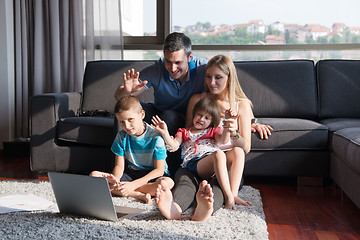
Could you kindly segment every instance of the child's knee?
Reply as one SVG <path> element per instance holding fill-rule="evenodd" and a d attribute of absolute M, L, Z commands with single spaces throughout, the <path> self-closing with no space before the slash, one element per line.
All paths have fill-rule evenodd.
<path fill-rule="evenodd" d="M 243 149 L 239 147 L 234 147 L 233 150 L 237 157 L 241 157 L 244 158 L 245 157 L 245 153 Z"/>
<path fill-rule="evenodd" d="M 226 163 L 226 154 L 221 150 L 217 150 L 215 153 L 215 157 L 216 161 L 225 161 Z"/>

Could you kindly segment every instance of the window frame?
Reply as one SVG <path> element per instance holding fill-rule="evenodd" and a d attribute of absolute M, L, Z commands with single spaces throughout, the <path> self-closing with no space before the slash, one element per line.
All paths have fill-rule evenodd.
<path fill-rule="evenodd" d="M 360 43 L 344 43 L 340 44 L 282 44 L 260 45 L 192 45 L 192 50 L 199 51 L 316 51 L 314 50 L 323 51 L 357 50 L 360 50 Z M 157 12 L 156 16 L 157 28 L 156 36 L 124 36 L 124 50 L 162 50 L 163 41 L 167 35 L 171 32 L 171 0 L 157 0 L 156 3 Z"/>

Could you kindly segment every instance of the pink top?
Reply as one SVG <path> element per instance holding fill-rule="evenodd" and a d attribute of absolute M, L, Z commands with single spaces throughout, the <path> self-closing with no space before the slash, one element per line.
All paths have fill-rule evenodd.
<path fill-rule="evenodd" d="M 214 138 L 217 133 L 221 133 L 222 131 L 221 127 L 214 128 L 208 128 L 201 132 L 196 134 L 192 134 L 189 130 L 191 128 L 180 128 L 176 134 L 175 137 L 179 136 L 183 139 L 181 156 L 183 160 L 182 167 L 186 167 L 187 163 L 194 158 L 201 158 L 219 149 L 216 143 Z"/>

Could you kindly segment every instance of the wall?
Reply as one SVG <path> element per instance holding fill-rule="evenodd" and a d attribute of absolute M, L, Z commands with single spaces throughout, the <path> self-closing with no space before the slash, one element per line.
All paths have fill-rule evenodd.
<path fill-rule="evenodd" d="M 14 140 L 15 110 L 14 112 L 15 107 L 14 88 L 15 81 L 14 76 L 14 48 L 13 25 L 13 4 L 12 0 L 1 0 L 0 3 L 0 72 L 0 108 L 1 112 L 0 117 L 0 149 L 3 149 L 3 141 L 10 141 Z"/>

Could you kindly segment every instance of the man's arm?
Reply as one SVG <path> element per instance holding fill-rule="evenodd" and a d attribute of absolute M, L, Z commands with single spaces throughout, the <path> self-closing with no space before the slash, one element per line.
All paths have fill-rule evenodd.
<path fill-rule="evenodd" d="M 126 96 L 131 94 L 135 96 L 137 96 L 141 94 L 147 90 L 143 87 L 147 84 L 147 81 L 141 81 L 139 78 L 139 72 L 135 73 L 135 69 L 133 69 L 126 71 L 128 72 L 123 74 L 124 85 L 119 85 L 115 92 L 114 96 L 116 100 L 119 100 L 121 97 Z"/>

